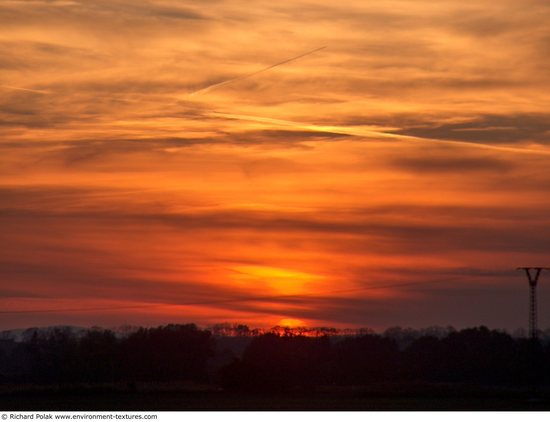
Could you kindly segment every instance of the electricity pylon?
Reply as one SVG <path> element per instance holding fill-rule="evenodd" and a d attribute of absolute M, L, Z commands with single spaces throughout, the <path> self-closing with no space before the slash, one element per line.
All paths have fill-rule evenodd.
<path fill-rule="evenodd" d="M 538 339 L 537 314 L 537 296 L 536 289 L 539 278 L 542 270 L 549 270 L 550 268 L 544 267 L 519 267 L 518 270 L 524 270 L 526 274 L 528 279 L 530 295 L 529 300 L 529 335 L 531 339 Z M 533 273 L 530 271 L 534 271 Z"/>

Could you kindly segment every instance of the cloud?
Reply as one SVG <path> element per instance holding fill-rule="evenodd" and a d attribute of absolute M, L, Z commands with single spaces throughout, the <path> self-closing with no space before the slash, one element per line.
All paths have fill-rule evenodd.
<path fill-rule="evenodd" d="M 355 325 L 435 322 L 473 321 L 493 304 L 504 307 L 498 314 L 509 326 L 512 297 L 503 291 L 516 282 L 506 269 L 527 262 L 541 262 L 548 254 L 549 133 L 548 90 L 550 6 L 543 0 L 489 2 L 382 0 L 329 4 L 325 1 L 161 0 L 31 0 L 0 3 L 0 24 L 5 34 L 0 44 L 0 174 L 0 209 L 2 250 L 0 291 L 4 305 L 34 307 L 70 301 L 103 308 L 111 295 L 120 307 L 143 302 L 178 303 L 228 299 L 234 301 L 179 309 L 121 311 L 119 316 L 137 322 L 145 312 L 158 312 L 156 321 L 188 317 L 277 321 L 285 317 Z M 301 297 L 284 297 L 260 277 L 253 282 L 236 278 L 234 268 L 245 264 L 313 275 Z M 351 295 L 326 293 L 376 282 L 393 283 L 424 280 L 448 283 L 407 289 L 367 290 Z M 269 73 L 256 73 L 285 57 L 326 45 L 327 49 Z M 187 93 L 230 80 L 236 75 L 246 75 L 202 96 Z M 111 318 L 97 312 L 73 321 L 91 323 Z M 498 300 L 481 291 L 489 286 L 500 295 Z M 17 323 L 43 321 L 28 315 Z"/>
<path fill-rule="evenodd" d="M 550 114 L 515 114 L 513 115 L 480 115 L 463 122 L 438 124 L 436 122 L 415 127 L 409 127 L 393 132 L 396 133 L 432 139 L 441 139 L 480 143 L 499 144 L 508 144 L 532 142 L 547 144 L 550 140 Z"/>
<path fill-rule="evenodd" d="M 481 172 L 498 173 L 508 172 L 515 168 L 515 164 L 496 157 L 470 156 L 436 155 L 432 154 L 430 156 L 418 157 L 404 157 L 396 158 L 393 162 L 396 167 L 416 174 L 423 173 L 433 173 L 437 174 L 468 172 L 483 173 Z"/>
<path fill-rule="evenodd" d="M 124 231 L 145 227 L 170 228 L 181 235 L 198 236 L 231 236 L 240 232 L 252 233 L 257 239 L 275 239 L 278 233 L 285 233 L 288 238 L 300 239 L 305 238 L 315 239 L 316 246 L 334 251 L 360 253 L 373 252 L 399 254 L 433 254 L 466 251 L 548 253 L 548 219 L 545 213 L 520 207 L 448 207 L 434 206 L 414 207 L 406 204 L 336 213 L 338 208 L 309 214 L 269 211 L 207 209 L 190 207 L 186 212 L 156 212 L 161 203 L 157 200 L 148 205 L 138 200 L 140 192 L 94 189 L 60 189 L 44 186 L 31 189 L 6 188 L 0 191 L 5 206 L 0 215 L 7 221 L 40 221 L 51 228 L 68 226 L 70 230 L 86 230 L 97 225 Z M 170 203 L 165 200 L 164 208 Z"/>
<path fill-rule="evenodd" d="M 63 20 L 67 17 L 91 23 L 95 17 L 101 20 L 112 17 L 120 22 L 131 20 L 151 20 L 156 18 L 174 20 L 198 20 L 205 19 L 205 16 L 194 9 L 186 7 L 164 5 L 158 2 L 143 0 L 139 2 L 120 0 L 110 1 L 98 0 L 91 3 L 82 1 L 60 2 L 43 1 L 21 2 L 5 2 L 0 10 L 0 18 L 8 21 L 10 17 L 16 16 L 23 20 L 20 24 L 37 23 L 36 19 L 42 17 L 51 20 Z"/>

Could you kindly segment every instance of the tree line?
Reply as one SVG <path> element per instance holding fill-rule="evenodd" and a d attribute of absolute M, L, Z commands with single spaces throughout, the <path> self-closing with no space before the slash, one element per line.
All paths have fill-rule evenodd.
<path fill-rule="evenodd" d="M 512 337 L 506 333 L 482 327 L 453 331 L 442 337 L 427 334 L 401 344 L 393 337 L 370 333 L 358 336 L 337 337 L 325 336 L 309 337 L 288 331 L 246 337 L 242 353 L 231 351 L 223 337 L 213 336 L 211 332 L 189 324 L 140 329 L 121 338 L 108 330 L 90 330 L 79 336 L 67 329 L 54 329 L 47 332 L 35 332 L 23 341 L 0 340 L 0 383 L 26 383 L 52 385 L 97 384 L 188 381 L 222 386 L 226 390 L 249 391 L 283 391 L 295 389 L 310 389 L 320 386 L 342 386 L 397 382 L 449 383 L 514 386 L 550 383 L 550 347 L 535 340 Z"/>

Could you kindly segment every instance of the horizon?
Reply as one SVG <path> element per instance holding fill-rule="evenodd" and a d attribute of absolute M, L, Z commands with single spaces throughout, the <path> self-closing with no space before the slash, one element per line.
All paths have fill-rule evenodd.
<path fill-rule="evenodd" d="M 527 325 L 529 292 L 525 274 L 515 269 L 533 263 L 550 267 L 550 25 L 550 4 L 542 0 L 465 1 L 353 0 L 340 5 L 322 0 L 245 1 L 149 0 L 12 0 L 0 4 L 0 330 L 14 326 L 53 325 L 156 325 L 193 319 L 200 327 L 216 321 L 241 322 L 250 326 L 296 325 L 350 327 L 432 326 L 444 322 L 455 327 L 484 326 L 513 330 Z M 550 270 L 542 273 L 538 289 L 540 325 L 550 322 Z"/>
<path fill-rule="evenodd" d="M 269 333 L 282 334 L 289 332 L 294 335 L 298 335 L 306 333 L 325 331 L 327 335 L 359 336 L 366 334 L 384 335 L 389 332 L 396 330 L 419 333 L 430 332 L 448 333 L 484 327 L 490 330 L 502 332 L 516 338 L 529 338 L 529 329 L 525 327 L 518 327 L 514 329 L 509 329 L 498 327 L 492 327 L 481 324 L 477 325 L 457 327 L 450 325 L 434 325 L 417 327 L 396 325 L 379 328 L 375 328 L 367 326 L 348 327 L 315 326 L 293 325 L 251 326 L 247 324 L 222 322 L 202 325 L 189 321 L 183 321 L 178 323 L 170 322 L 154 325 L 146 325 L 88 326 L 68 325 L 64 324 L 20 327 L 5 329 L 1 329 L 0 333 L 22 332 L 35 330 L 42 331 L 61 329 L 89 331 L 111 331 L 115 333 L 125 332 L 129 333 L 141 329 L 153 329 L 171 326 L 182 326 L 191 325 L 200 330 L 209 331 L 214 335 L 234 337 L 238 334 L 215 334 L 225 332 L 236 332 L 240 330 L 246 330 L 250 336 L 255 336 Z M 550 338 L 550 326 L 545 328 L 538 328 L 538 338 Z"/>

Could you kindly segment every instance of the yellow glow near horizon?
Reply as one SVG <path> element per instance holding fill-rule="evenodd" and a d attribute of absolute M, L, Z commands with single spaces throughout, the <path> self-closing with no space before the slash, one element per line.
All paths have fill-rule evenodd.
<path fill-rule="evenodd" d="M 291 318 L 284 318 L 279 321 L 277 325 L 281 326 L 282 327 L 289 327 L 293 328 L 294 327 L 304 327 L 307 325 L 303 320 Z"/>

